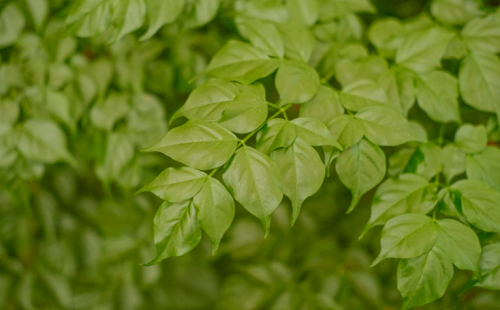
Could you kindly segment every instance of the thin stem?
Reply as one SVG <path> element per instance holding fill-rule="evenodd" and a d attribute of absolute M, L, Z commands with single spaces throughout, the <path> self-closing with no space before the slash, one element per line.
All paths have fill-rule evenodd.
<path fill-rule="evenodd" d="M 209 175 L 208 176 L 208 177 L 212 177 L 217 171 L 219 168 L 214 168 L 216 169 L 213 169 Z"/>
<path fill-rule="evenodd" d="M 440 146 L 442 146 L 443 142 L 444 135 L 445 131 L 445 128 L 446 124 L 441 124 L 440 130 L 439 132 L 438 141 L 437 141 Z"/>

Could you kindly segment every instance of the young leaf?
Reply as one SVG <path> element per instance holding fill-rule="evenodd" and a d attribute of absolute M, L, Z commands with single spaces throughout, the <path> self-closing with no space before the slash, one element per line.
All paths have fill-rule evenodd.
<path fill-rule="evenodd" d="M 437 241 L 435 247 L 439 248 L 452 263 L 460 269 L 470 270 L 478 274 L 479 272 L 479 268 L 478 264 L 481 253 L 481 246 L 477 235 L 471 228 L 455 220 L 449 219 L 437 220 L 440 227 Z"/>
<path fill-rule="evenodd" d="M 297 135 L 295 127 L 296 128 L 294 124 L 283 119 L 274 119 L 266 123 L 265 127 L 257 134 L 257 141 L 256 146 L 258 150 L 266 154 L 269 154 L 273 151 L 278 148 L 286 148 L 290 146 L 295 140 Z"/>
<path fill-rule="evenodd" d="M 142 36 L 140 40 L 146 40 L 152 37 L 163 25 L 171 23 L 175 21 L 179 17 L 183 10 L 185 4 L 185 0 L 146 0 L 148 17 L 149 27 L 146 33 Z"/>
<path fill-rule="evenodd" d="M 272 159 L 276 162 L 283 178 L 283 191 L 286 196 L 289 197 L 292 203 L 292 218 L 291 223 L 294 224 L 299 214 L 302 204 L 304 200 L 318 191 L 323 183 L 325 176 L 325 169 L 320 157 L 316 150 L 303 140 L 298 137 L 290 147 L 276 150 L 271 155 Z"/>
<path fill-rule="evenodd" d="M 384 224 L 393 217 L 406 213 L 418 213 L 425 214 L 432 210 L 436 204 L 437 200 L 433 191 L 433 186 L 425 179 L 420 176 L 413 174 L 401 174 L 397 180 L 389 179 L 383 183 L 378 187 L 372 202 L 371 211 L 371 215 L 369 220 L 365 227 L 362 235 L 370 229 L 375 226 Z"/>
<path fill-rule="evenodd" d="M 464 41 L 469 50 L 473 52 L 482 52 L 490 54 L 497 54 L 500 50 L 500 16 L 496 14 L 490 14 L 485 17 L 477 18 L 472 20 L 466 24 L 461 33 Z"/>
<path fill-rule="evenodd" d="M 17 6 L 13 2 L 4 8 L 0 14 L 0 48 L 3 48 L 12 44 L 16 42 L 21 33 L 25 26 L 26 21 L 22 13 Z"/>
<path fill-rule="evenodd" d="M 485 127 L 482 125 L 475 126 L 470 124 L 463 124 L 457 131 L 455 135 L 455 145 L 465 153 L 476 153 L 481 151 L 486 148 L 487 144 L 487 135 Z"/>
<path fill-rule="evenodd" d="M 500 60 L 496 55 L 482 54 L 469 54 L 462 62 L 459 75 L 459 84 L 461 95 L 466 103 L 477 109 L 488 112 L 496 112 L 500 115 L 500 86 Z"/>
<path fill-rule="evenodd" d="M 442 150 L 442 155 L 443 173 L 448 184 L 454 177 L 459 175 L 465 172 L 466 158 L 466 154 L 459 150 L 456 146 L 452 144 L 447 144 Z"/>
<path fill-rule="evenodd" d="M 434 248 L 427 253 L 420 256 L 408 259 L 404 259 L 399 262 L 397 270 L 397 279 L 398 289 L 401 293 L 403 297 L 403 303 L 400 309 L 405 310 L 410 308 L 427 304 L 443 296 L 453 276 L 454 271 L 452 263 L 447 259 L 446 254 L 438 248 Z"/>
<path fill-rule="evenodd" d="M 206 180 L 198 194 L 192 199 L 197 212 L 197 217 L 202 228 L 212 241 L 212 254 L 215 254 L 219 246 L 221 240 L 224 234 L 230 226 L 233 220 L 235 212 L 235 206 L 233 198 L 226 188 L 217 180 L 211 177 L 204 180 Z"/>
<path fill-rule="evenodd" d="M 339 98 L 338 93 L 333 89 L 329 87 L 321 85 L 315 96 L 305 103 L 301 104 L 300 108 L 299 117 L 309 117 L 318 119 L 322 121 L 325 125 L 329 123 L 332 119 L 336 117 L 344 114 L 344 109 L 341 104 Z"/>
<path fill-rule="evenodd" d="M 500 232 L 500 207 L 498 203 L 500 200 L 500 193 L 496 191 L 481 181 L 467 180 L 462 180 L 453 184 L 450 189 L 458 191 L 461 193 L 461 207 L 464 214 L 468 221 L 473 225 L 482 230 L 490 232 Z"/>
<path fill-rule="evenodd" d="M 368 80 L 360 80 L 347 86 L 341 91 L 340 96 L 340 100 L 343 106 L 347 109 L 353 111 L 358 111 L 364 108 L 372 106 L 391 106 L 391 103 L 382 87 L 372 81 Z"/>
<path fill-rule="evenodd" d="M 154 240 L 156 248 L 156 254 L 153 260 L 143 265 L 150 266 L 156 264 L 169 257 L 180 256 L 189 252 L 198 244 L 201 239 L 202 232 L 199 221 L 196 217 L 195 207 L 192 200 L 171 204 L 165 201 L 159 208 L 154 219 Z"/>
<path fill-rule="evenodd" d="M 441 59 L 444 54 L 449 42 L 454 35 L 440 28 L 432 27 L 411 33 L 404 42 L 398 49 L 396 55 L 396 63 L 400 65 L 418 72 L 425 72 L 440 66 Z"/>
<path fill-rule="evenodd" d="M 362 195 L 377 185 L 384 178 L 386 171 L 386 159 L 384 153 L 379 147 L 364 139 L 346 149 L 337 159 L 336 168 L 339 178 L 346 187 L 351 190 L 352 196 L 352 200 L 347 213 L 351 212 L 357 205 Z"/>
<path fill-rule="evenodd" d="M 242 93 L 236 96 L 233 101 L 228 103 L 223 110 L 222 115 L 218 123 L 224 127 L 236 133 L 248 133 L 258 128 L 267 119 L 268 109 L 266 101 L 256 94 L 248 92 L 249 93 Z"/>
<path fill-rule="evenodd" d="M 316 43 L 315 40 L 310 31 L 296 24 L 289 23 L 287 24 L 277 24 L 276 26 L 280 33 L 282 37 L 285 49 L 285 57 L 292 60 L 295 60 L 306 63 L 308 62 Z"/>
<path fill-rule="evenodd" d="M 271 59 L 261 50 L 247 43 L 232 40 L 222 47 L 215 55 L 207 67 L 206 72 L 211 75 L 224 79 L 231 80 L 247 84 L 251 83 L 258 79 L 268 76 L 278 68 L 279 61 L 275 59 Z"/>
<path fill-rule="evenodd" d="M 290 122 L 295 125 L 295 130 L 298 137 L 305 141 L 309 144 L 313 146 L 322 146 L 326 145 L 333 146 L 341 150 L 343 149 L 341 145 L 336 141 L 330 133 L 328 129 L 320 120 L 313 118 L 296 118 Z"/>
<path fill-rule="evenodd" d="M 277 90 L 280 96 L 280 105 L 283 106 L 292 103 L 302 103 L 311 99 L 318 91 L 320 84 L 319 77 L 316 71 L 304 63 L 292 61 L 286 61 L 281 64 L 277 72 L 275 82 Z"/>
<path fill-rule="evenodd" d="M 169 202 L 181 202 L 192 198 L 199 192 L 208 177 L 205 173 L 198 170 L 187 167 L 173 168 L 172 167 L 164 170 L 149 184 L 137 192 L 139 193 L 149 191 L 155 194 L 160 198 Z"/>
<path fill-rule="evenodd" d="M 265 229 L 265 237 L 269 234 L 271 215 L 282 200 L 283 195 L 282 184 L 282 177 L 274 161 L 266 155 L 250 147 L 244 146 L 238 150 L 232 160 L 226 167 L 223 176 L 224 181 L 235 198 L 240 204 L 252 214 L 261 220 Z"/>
<path fill-rule="evenodd" d="M 377 106 L 372 106 L 360 110 L 355 116 L 355 118 L 362 121 L 364 134 L 369 140 L 378 145 L 390 146 L 399 145 L 411 141 L 415 141 L 426 142 L 416 136 L 408 121 L 403 117 L 401 113 L 389 107 Z"/>
<path fill-rule="evenodd" d="M 456 122 L 460 121 L 458 98 L 458 83 L 456 78 L 448 72 L 437 70 L 425 74 L 421 74 L 417 79 L 416 94 L 419 106 L 426 112 L 429 117 L 435 121 L 444 123 L 456 121 Z"/>
<path fill-rule="evenodd" d="M 475 284 L 475 286 L 493 290 L 500 290 L 500 243 L 493 243 L 483 247 L 479 264 L 481 272 L 482 277 L 482 281 Z"/>
<path fill-rule="evenodd" d="M 174 129 L 170 130 L 162 140 L 153 146 L 145 150 L 146 152 L 155 151 L 160 152 L 170 157 L 175 160 L 197 169 L 204 170 L 212 169 L 220 166 L 227 162 L 234 153 L 237 145 L 237 137 L 228 130 L 217 124 L 204 122 L 198 119 L 192 119 L 183 125 Z"/>
<path fill-rule="evenodd" d="M 439 225 L 430 217 L 420 214 L 411 213 L 401 215 L 388 221 L 382 232 L 381 243 L 381 250 L 379 255 L 372 264 L 373 267 L 386 258 L 411 258 L 419 256 L 429 252 L 434 246 L 436 242 L 439 229 Z"/>
<path fill-rule="evenodd" d="M 482 181 L 490 186 L 499 192 L 500 192 L 500 149 L 496 148 L 497 147 L 487 146 L 482 152 L 468 155 L 466 162 L 466 174 L 469 179 L 474 180 Z"/>
<path fill-rule="evenodd" d="M 237 20 L 237 25 L 240 33 L 252 43 L 252 45 L 265 51 L 268 55 L 280 58 L 284 58 L 284 46 L 283 41 L 276 27 L 273 23 L 266 21 L 255 19 L 244 19 L 240 20 Z"/>
<path fill-rule="evenodd" d="M 474 17 L 484 14 L 479 8 L 479 3 L 473 0 L 436 0 L 432 2 L 430 10 L 433 16 L 440 22 L 444 24 L 456 25 L 460 25 L 464 24 Z"/>

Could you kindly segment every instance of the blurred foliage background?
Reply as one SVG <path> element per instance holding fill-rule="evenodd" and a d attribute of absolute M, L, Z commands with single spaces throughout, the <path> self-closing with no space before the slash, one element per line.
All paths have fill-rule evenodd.
<path fill-rule="evenodd" d="M 238 37 L 232 18 L 232 1 L 222 1 L 217 15 L 213 20 L 190 27 L 175 23 L 165 26 L 150 40 L 138 41 L 143 31 L 136 31 L 109 45 L 110 33 L 84 38 L 68 35 L 65 20 L 73 2 L 66 0 L 0 0 L 0 204 L 0 309 L 121 309 L 125 310 L 148 309 L 398 309 L 401 299 L 396 287 L 396 262 L 387 261 L 374 268 L 368 268 L 379 249 L 380 228 L 370 231 L 362 240 L 358 238 L 369 216 L 369 204 L 373 194 L 366 195 L 355 212 L 345 215 L 351 195 L 335 177 L 328 179 L 320 191 L 306 202 L 295 227 L 289 227 L 290 208 L 285 201 L 274 214 L 271 235 L 265 240 L 259 221 L 238 207 L 236 217 L 216 256 L 212 257 L 210 241 L 205 236 L 198 248 L 183 257 L 170 259 L 152 267 L 141 267 L 153 254 L 152 219 L 160 201 L 151 194 L 133 195 L 139 188 L 150 181 L 163 169 L 176 164 L 164 156 L 138 152 L 160 139 L 166 133 L 168 117 L 182 105 L 190 91 L 205 80 L 197 77 L 214 54 L 228 39 Z M 457 274 L 443 298 L 422 309 L 500 309 L 499 293 L 474 288 L 459 296 L 461 289 L 468 279 L 467 272 L 456 270 Z M 411 17 L 420 13 L 428 4 L 425 0 L 374 0 L 378 14 L 361 14 L 365 26 L 379 16 Z M 8 37 L 14 28 L 15 37 Z M 494 0 L 487 5 L 499 5 Z"/>

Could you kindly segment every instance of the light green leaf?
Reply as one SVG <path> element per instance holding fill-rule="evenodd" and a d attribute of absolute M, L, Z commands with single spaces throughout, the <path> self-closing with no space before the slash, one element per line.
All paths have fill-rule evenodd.
<path fill-rule="evenodd" d="M 170 167 L 161 172 L 152 182 L 141 189 L 137 193 L 148 191 L 153 193 L 163 200 L 170 202 L 181 202 L 192 198 L 199 192 L 208 177 L 205 173 L 198 170 L 187 167 L 174 168 Z"/>
<path fill-rule="evenodd" d="M 466 158 L 466 154 L 461 151 L 455 146 L 452 144 L 447 144 L 442 150 L 442 155 L 443 173 L 448 184 L 454 177 L 459 175 L 465 172 Z"/>
<path fill-rule="evenodd" d="M 129 33 L 141 27 L 144 23 L 146 11 L 146 6 L 144 0 L 121 0 L 117 1 L 113 8 L 112 13 L 112 24 L 115 30 L 114 35 L 110 42 L 115 42 L 119 40 L 124 36 Z"/>
<path fill-rule="evenodd" d="M 442 162 L 443 157 L 441 148 L 433 143 L 429 143 L 427 144 L 421 144 L 417 149 L 412 152 L 403 167 L 401 167 L 404 172 L 410 172 L 418 174 L 424 177 L 429 180 L 443 170 L 443 166 Z M 389 161 L 391 164 L 391 159 Z"/>
<path fill-rule="evenodd" d="M 443 57 L 444 58 L 450 58 L 461 59 L 467 55 L 467 50 L 465 45 L 462 39 L 456 36 L 450 41 L 450 42 Z"/>
<path fill-rule="evenodd" d="M 224 181 L 235 198 L 240 204 L 252 214 L 261 220 L 265 229 L 265 236 L 267 237 L 270 227 L 271 216 L 274 211 L 282 200 L 283 195 L 282 182 L 282 177 L 275 162 L 266 155 L 250 147 L 244 146 L 236 151 L 236 154 L 225 169 L 223 176 Z"/>
<path fill-rule="evenodd" d="M 499 203 L 500 199 L 500 193 L 496 191 L 486 184 L 480 181 L 470 180 L 462 180 L 453 184 L 450 189 L 458 191 L 461 193 L 461 205 L 464 215 L 471 224 L 482 230 L 490 232 L 500 232 L 500 207 Z"/>
<path fill-rule="evenodd" d="M 79 36 L 84 37 L 89 37 L 101 34 L 108 28 L 111 22 L 111 5 L 109 0 L 83 0 L 78 2 L 73 7 L 66 19 L 66 22 L 69 27 L 69 30 Z"/>
<path fill-rule="evenodd" d="M 450 191 L 449 188 L 444 188 L 439 191 L 438 196 L 439 201 L 438 204 L 438 208 L 441 213 L 447 216 L 456 218 L 462 222 L 468 224 L 467 220 L 464 216 L 461 208 L 460 193 L 457 191 Z"/>
<path fill-rule="evenodd" d="M 15 4 L 11 3 L 2 10 L 0 14 L 0 48 L 3 48 L 12 44 L 15 43 L 22 32 L 25 26 L 26 21 L 23 14 Z"/>
<path fill-rule="evenodd" d="M 278 23 L 285 23 L 289 19 L 287 10 L 284 3 L 278 0 L 257 0 L 253 1 L 249 1 L 241 3 L 241 11 L 242 15 L 253 18 L 262 20 L 266 20 Z"/>
<path fill-rule="evenodd" d="M 440 227 L 437 241 L 435 247 L 439 248 L 452 263 L 460 269 L 470 270 L 478 274 L 479 272 L 479 268 L 478 264 L 481 253 L 481 246 L 477 235 L 471 228 L 455 220 L 449 219 L 437 220 Z"/>
<path fill-rule="evenodd" d="M 347 14 L 352 13 L 375 13 L 376 9 L 374 5 L 368 0 L 335 0 L 337 1 L 322 0 L 320 3 L 321 10 L 320 11 L 320 21 L 328 20 L 341 17 Z"/>
<path fill-rule="evenodd" d="M 347 147 L 357 143 L 363 138 L 364 134 L 363 125 L 361 121 L 349 115 L 340 115 L 330 120 L 330 121 L 327 125 L 331 134 L 342 146 Z"/>
<path fill-rule="evenodd" d="M 186 20 L 184 22 L 184 28 L 188 29 L 202 26 L 214 19 L 217 14 L 219 8 L 220 0 L 193 0 L 189 2 L 189 6 L 190 10 Z"/>
<path fill-rule="evenodd" d="M 233 101 L 226 104 L 218 123 L 224 127 L 236 133 L 248 133 L 258 128 L 267 119 L 268 109 L 266 101 L 256 94 L 248 92 L 249 93 L 242 93 L 236 96 Z"/>
<path fill-rule="evenodd" d="M 401 45 L 404 41 L 404 35 L 405 31 L 404 27 L 400 21 L 394 18 L 376 19 L 370 26 L 368 32 L 368 36 L 371 42 L 377 49 L 381 55 L 389 57 L 394 57 L 396 51 Z"/>
<path fill-rule="evenodd" d="M 398 110 L 402 110 L 404 115 L 407 115 L 409 110 L 411 109 L 415 101 L 416 94 L 415 81 L 415 74 L 409 70 L 393 67 L 392 68 L 379 75 L 376 82 L 384 89 L 388 97 L 393 104 L 398 107 Z"/>
<path fill-rule="evenodd" d="M 132 161 L 135 152 L 134 147 L 129 138 L 126 134 L 118 132 L 113 132 L 108 135 L 105 155 L 103 161 L 96 166 L 96 173 L 99 178 L 105 182 L 113 180 L 117 181 L 121 176 L 128 164 Z"/>
<path fill-rule="evenodd" d="M 141 38 L 141 40 L 146 40 L 152 37 L 163 25 L 171 23 L 175 21 L 179 17 L 182 12 L 184 8 L 185 2 L 184 0 L 146 0 L 149 27 L 147 31 Z"/>
<path fill-rule="evenodd" d="M 363 234 L 373 227 L 378 225 L 382 225 L 394 217 L 406 213 L 418 213 L 425 214 L 432 210 L 437 203 L 437 198 L 434 192 L 434 186 L 425 179 L 420 176 L 413 174 L 402 174 L 395 180 L 389 179 L 383 183 L 378 187 L 372 202 L 370 218 L 364 229 Z"/>
<path fill-rule="evenodd" d="M 411 213 L 401 215 L 389 220 L 382 231 L 381 244 L 381 250 L 379 255 L 371 265 L 374 266 L 384 259 L 389 258 L 411 258 L 419 256 L 429 252 L 434 246 L 436 242 L 439 230 L 439 225 L 431 218 L 421 214 Z"/>
<path fill-rule="evenodd" d="M 492 146 L 489 146 L 479 153 L 467 155 L 466 166 L 466 174 L 469 179 L 474 180 L 482 181 L 490 186 L 499 192 L 500 192 L 500 149 Z"/>
<path fill-rule="evenodd" d="M 324 124 L 328 124 L 332 119 L 336 117 L 344 114 L 344 109 L 341 104 L 339 98 L 338 93 L 333 89 L 329 87 L 321 85 L 315 96 L 305 103 L 301 104 L 299 113 L 299 117 L 308 117 L 315 118 L 321 120 Z"/>
<path fill-rule="evenodd" d="M 386 60 L 379 56 L 372 55 L 360 58 L 351 58 L 350 55 L 346 55 L 347 57 L 339 60 L 335 65 L 335 77 L 341 85 L 345 88 L 358 81 L 363 80 L 370 80 L 375 81 L 388 70 L 388 65 Z"/>
<path fill-rule="evenodd" d="M 315 24 L 319 16 L 320 7 L 319 4 L 319 0 L 290 0 L 286 2 L 290 20 L 291 20 L 305 26 L 311 26 Z"/>
<path fill-rule="evenodd" d="M 18 121 L 20 114 L 20 103 L 16 101 L 3 99 L 4 100 L 0 100 L 0 136 L 6 132 L 13 128 L 14 124 Z"/>
<path fill-rule="evenodd" d="M 276 70 L 279 64 L 278 60 L 269 58 L 264 51 L 258 49 L 247 43 L 231 40 L 218 51 L 213 58 L 206 69 L 207 73 L 216 77 L 240 82 L 246 84 L 252 83 L 256 80 L 267 76 Z"/>
<path fill-rule="evenodd" d="M 357 205 L 362 195 L 380 183 L 384 177 L 386 172 L 386 159 L 384 153 L 379 147 L 364 139 L 346 149 L 337 159 L 336 164 L 336 168 L 339 178 L 346 187 L 351 190 L 352 198 L 350 206 L 347 213 L 351 212 Z"/>
<path fill-rule="evenodd" d="M 286 148 L 292 145 L 295 140 L 297 135 L 296 132 L 295 125 L 283 119 L 274 119 L 268 122 L 267 122 L 263 129 L 258 132 L 256 146 L 258 150 L 266 154 L 269 154 L 273 151 L 278 148 Z"/>
<path fill-rule="evenodd" d="M 295 60 L 307 63 L 309 60 L 316 43 L 314 38 L 310 31 L 305 28 L 300 26 L 296 24 L 289 23 L 287 24 L 277 24 L 276 26 L 280 33 L 283 40 L 284 45 L 285 49 L 285 57 L 292 60 Z"/>
<path fill-rule="evenodd" d="M 396 63 L 400 65 L 418 72 L 426 72 L 440 66 L 441 59 L 444 54 L 449 43 L 453 36 L 454 35 L 437 27 L 432 27 L 411 33 L 404 42 L 398 49 L 396 55 Z"/>
<path fill-rule="evenodd" d="M 111 93 L 107 99 L 101 102 L 97 102 L 92 108 L 90 112 L 90 118 L 92 122 L 95 127 L 109 131 L 111 130 L 116 122 L 126 116 L 130 110 L 129 101 L 128 96 L 124 94 L 117 94 Z"/>
<path fill-rule="evenodd" d="M 406 118 L 399 112 L 389 107 L 377 106 L 372 106 L 360 110 L 355 116 L 355 118 L 362 121 L 364 134 L 369 140 L 378 145 L 390 146 L 399 145 L 411 141 L 427 142 L 417 137 Z"/>
<path fill-rule="evenodd" d="M 456 25 L 460 25 L 464 24 L 474 17 L 479 16 L 484 14 L 479 8 L 479 3 L 474 0 L 434 0 L 431 5 L 430 9 L 433 16 L 440 22 L 444 24 Z"/>
<path fill-rule="evenodd" d="M 476 153 L 481 151 L 485 149 L 487 145 L 487 135 L 485 127 L 483 125 L 479 125 L 475 126 L 470 124 L 463 124 L 457 131 L 455 135 L 455 145 L 465 153 Z"/>
<path fill-rule="evenodd" d="M 199 221 L 196 217 L 196 212 L 192 200 L 171 204 L 165 201 L 159 208 L 154 219 L 154 240 L 156 248 L 156 254 L 154 259 L 143 266 L 150 266 L 156 264 L 169 257 L 180 256 L 189 252 L 201 241 L 202 232 Z"/>
<path fill-rule="evenodd" d="M 392 106 L 384 90 L 379 85 L 372 81 L 368 80 L 360 80 L 345 87 L 340 93 L 340 100 L 342 104 L 346 109 L 354 111 L 358 111 L 364 108 L 372 106 Z"/>
<path fill-rule="evenodd" d="M 233 198 L 226 188 L 217 180 L 210 177 L 206 181 L 198 194 L 193 199 L 194 205 L 197 211 L 197 216 L 202 228 L 212 241 L 212 255 L 215 254 L 219 246 L 221 240 L 224 234 L 230 226 L 233 220 L 235 212 L 235 204 Z"/>
<path fill-rule="evenodd" d="M 469 54 L 462 62 L 459 75 L 459 83 L 461 95 L 466 103 L 479 110 L 489 112 L 495 112 L 500 116 L 500 60 L 496 55 L 480 54 Z"/>
<path fill-rule="evenodd" d="M 227 162 L 236 150 L 237 142 L 236 136 L 228 130 L 218 124 L 205 122 L 198 119 L 192 119 L 183 125 L 169 131 L 163 139 L 155 145 L 144 151 L 155 151 L 163 153 L 175 160 L 197 169 L 204 170 L 212 169 L 220 166 Z"/>
<path fill-rule="evenodd" d="M 316 71 L 307 65 L 300 62 L 287 61 L 281 64 L 277 72 L 275 82 L 277 90 L 280 96 L 280 105 L 283 106 L 292 103 L 302 103 L 310 100 L 318 91 L 320 84 L 319 77 Z"/>
<path fill-rule="evenodd" d="M 500 243 L 494 243 L 485 246 L 482 250 L 481 258 L 479 264 L 481 271 L 482 278 L 482 282 L 477 283 L 475 286 L 484 288 L 492 290 L 500 290 Z"/>
<path fill-rule="evenodd" d="M 496 14 L 490 14 L 485 17 L 476 18 L 467 23 L 462 30 L 462 37 L 468 49 L 474 53 L 477 52 L 481 52 L 493 54 L 500 52 L 500 16 Z"/>
<path fill-rule="evenodd" d="M 283 41 L 277 29 L 273 23 L 266 21 L 255 19 L 241 19 L 237 21 L 238 31 L 253 44 L 252 45 L 265 51 L 268 55 L 283 58 L 285 53 Z"/>
<path fill-rule="evenodd" d="M 443 296 L 453 276 L 454 271 L 452 263 L 449 261 L 444 252 L 437 248 L 434 248 L 427 253 L 417 257 L 408 259 L 401 260 L 398 265 L 397 274 L 398 289 L 401 293 L 403 297 L 403 302 L 401 308 L 403 310 L 427 304 Z"/>
<path fill-rule="evenodd" d="M 458 98 L 458 83 L 456 78 L 448 72 L 437 70 L 425 74 L 421 74 L 416 80 L 416 88 L 417 92 L 416 94 L 419 106 L 423 109 L 432 120 L 443 123 L 452 122 L 459 122 L 460 118 Z"/>
<path fill-rule="evenodd" d="M 17 145 L 17 147 L 22 154 L 24 156 L 28 159 L 45 163 L 54 163 L 59 161 L 63 161 L 74 164 L 75 160 L 69 152 L 67 148 L 66 138 L 64 132 L 54 122 L 46 120 L 31 119 L 26 121 L 19 130 L 19 139 Z"/>
<path fill-rule="evenodd" d="M 286 196 L 289 197 L 292 203 L 292 216 L 291 223 L 294 224 L 299 214 L 302 205 L 305 199 L 317 192 L 323 183 L 325 176 L 325 168 L 319 155 L 316 150 L 303 140 L 298 137 L 290 147 L 276 150 L 271 155 L 272 159 L 276 162 L 283 178 L 283 191 Z"/>
<path fill-rule="evenodd" d="M 330 133 L 328 129 L 320 120 L 313 118 L 307 118 L 297 118 L 291 121 L 295 126 L 296 132 L 298 137 L 305 141 L 309 144 L 313 146 L 321 146 L 328 145 L 333 146 L 341 150 L 343 149 L 341 145 L 336 141 Z"/>
<path fill-rule="evenodd" d="M 25 2 L 29 10 L 32 19 L 36 29 L 39 30 L 41 29 L 48 15 L 49 7 L 49 3 L 45 0 L 25 0 Z"/>

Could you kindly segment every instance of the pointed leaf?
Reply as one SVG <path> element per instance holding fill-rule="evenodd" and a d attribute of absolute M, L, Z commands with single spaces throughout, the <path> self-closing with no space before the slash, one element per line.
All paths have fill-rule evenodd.
<path fill-rule="evenodd" d="M 329 123 L 332 119 L 336 117 L 344 114 L 344 109 L 340 102 L 339 96 L 337 92 L 333 89 L 329 87 L 321 85 L 317 93 L 308 101 L 300 105 L 299 117 L 309 117 L 318 119 L 322 121 L 325 125 Z"/>
<path fill-rule="evenodd" d="M 308 62 L 316 43 L 313 36 L 309 30 L 296 24 L 291 23 L 287 24 L 277 24 L 276 26 L 282 37 L 285 49 L 285 57 L 289 59 L 300 61 L 306 63 Z"/>
<path fill-rule="evenodd" d="M 310 100 L 316 93 L 320 87 L 319 77 L 316 71 L 307 65 L 299 62 L 286 61 L 281 64 L 276 75 L 276 81 L 275 79 L 276 88 L 280 96 L 280 105 L 283 106 L 292 103 L 302 103 Z"/>
<path fill-rule="evenodd" d="M 179 17 L 182 12 L 184 8 L 185 2 L 184 0 L 146 0 L 147 7 L 148 19 L 149 27 L 146 33 L 142 36 L 140 40 L 146 40 L 152 37 L 163 25 L 171 23 L 175 21 Z"/>
<path fill-rule="evenodd" d="M 295 126 L 295 129 L 298 137 L 305 141 L 309 144 L 313 146 L 322 146 L 326 145 L 333 146 L 341 150 L 343 149 L 341 145 L 336 141 L 330 133 L 328 129 L 320 120 L 314 118 L 300 117 L 302 118 L 297 118 L 291 121 Z"/>
<path fill-rule="evenodd" d="M 258 150 L 266 154 L 270 154 L 273 151 L 278 148 L 286 148 L 290 146 L 295 140 L 297 135 L 295 127 L 296 128 L 294 124 L 283 119 L 274 119 L 268 122 L 267 122 L 263 129 L 258 132 L 257 137 L 257 141 L 256 145 Z"/>
<path fill-rule="evenodd" d="M 484 288 L 492 290 L 500 290 L 500 243 L 494 243 L 485 246 L 482 250 L 481 258 L 479 263 L 481 271 L 482 277 L 482 282 L 476 284 L 475 286 Z"/>
<path fill-rule="evenodd" d="M 280 58 L 284 58 L 284 46 L 283 41 L 276 27 L 273 23 L 266 21 L 255 19 L 243 19 L 236 22 L 240 33 L 251 42 L 253 46 L 261 49 L 271 56 L 275 56 Z"/>
<path fill-rule="evenodd" d="M 254 93 L 247 92 L 237 95 L 234 100 L 226 104 L 221 117 L 218 123 L 222 126 L 236 133 L 248 133 L 258 128 L 267 119 L 268 109 L 266 101 Z"/>

